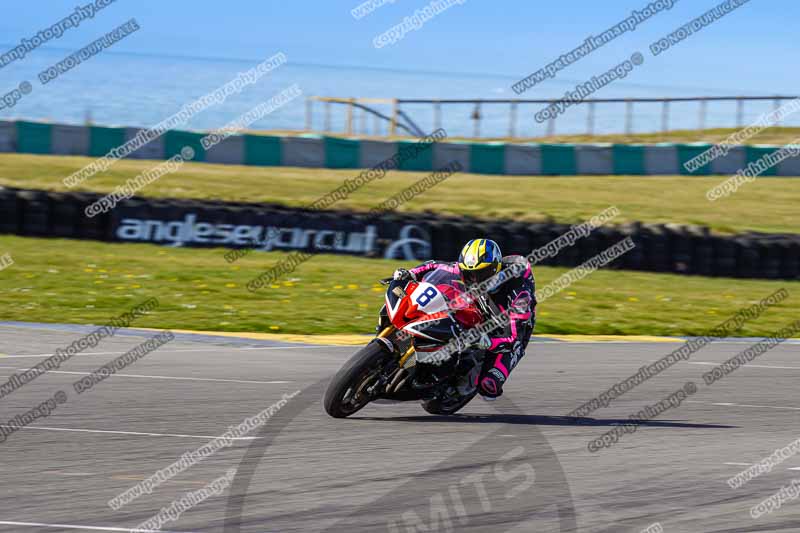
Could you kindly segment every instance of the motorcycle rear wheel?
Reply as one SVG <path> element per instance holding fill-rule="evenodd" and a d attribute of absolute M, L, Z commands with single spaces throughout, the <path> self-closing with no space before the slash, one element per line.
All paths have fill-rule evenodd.
<path fill-rule="evenodd" d="M 372 342 L 353 355 L 335 375 L 327 387 L 323 400 L 325 411 L 333 418 L 345 418 L 353 414 L 365 406 L 373 399 L 364 393 L 364 390 L 376 376 L 388 360 L 391 354 L 378 342 Z"/>

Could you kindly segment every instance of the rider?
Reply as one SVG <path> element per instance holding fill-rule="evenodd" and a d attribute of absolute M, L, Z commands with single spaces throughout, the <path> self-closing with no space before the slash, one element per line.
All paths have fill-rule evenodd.
<path fill-rule="evenodd" d="M 480 342 L 489 353 L 478 381 L 480 394 L 488 400 L 502 396 L 503 386 L 512 371 L 524 354 L 535 324 L 535 283 L 531 267 L 526 258 L 518 255 L 502 256 L 499 246 L 490 239 L 473 239 L 465 244 L 456 263 L 448 263 L 429 261 L 409 270 L 397 269 L 392 277 L 396 280 L 419 280 L 427 273 L 435 269 L 442 269 L 459 275 L 468 289 L 472 288 L 504 270 L 522 272 L 519 276 L 510 275 L 506 281 L 490 289 L 487 294 L 489 298 L 501 312 L 508 313 L 509 321 L 503 331 L 497 332 Z"/>

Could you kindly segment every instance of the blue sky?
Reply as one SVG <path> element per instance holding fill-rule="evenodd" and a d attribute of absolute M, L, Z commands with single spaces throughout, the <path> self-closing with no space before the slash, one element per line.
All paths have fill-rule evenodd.
<path fill-rule="evenodd" d="M 258 59 L 283 50 L 293 62 L 377 67 L 404 70 L 524 76 L 629 15 L 632 9 L 642 9 L 650 0 L 467 0 L 461 5 L 456 5 L 393 45 L 375 50 L 372 39 L 430 2 L 425 0 L 395 0 L 358 21 L 349 13 L 361 0 L 130 0 L 121 0 L 47 46 L 75 50 L 133 16 L 143 29 L 115 46 L 109 53 L 128 52 L 185 56 Z M 798 49 L 797 24 L 789 22 L 800 20 L 800 2 L 787 0 L 753 0 L 656 58 L 646 54 L 646 64 L 614 86 L 618 90 L 640 86 L 692 89 L 708 94 L 793 94 L 800 80 L 792 58 Z M 649 44 L 716 5 L 719 0 L 678 0 L 672 9 L 658 15 L 558 74 L 559 82 L 580 82 L 609 68 L 638 51 L 646 52 Z M 14 4 L 13 15 L 0 19 L 1 42 L 11 45 L 60 19 L 86 0 L 30 0 Z M 7 83 L 0 69 L 0 82 Z"/>

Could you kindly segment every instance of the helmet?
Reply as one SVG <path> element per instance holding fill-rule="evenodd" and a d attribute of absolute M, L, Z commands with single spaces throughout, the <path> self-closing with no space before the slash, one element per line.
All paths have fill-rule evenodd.
<path fill-rule="evenodd" d="M 469 286 L 480 283 L 488 279 L 501 270 L 502 254 L 498 245 L 493 240 L 485 239 L 473 239 L 466 243 L 462 249 L 458 261 L 458 265 L 461 277 L 465 284 Z"/>

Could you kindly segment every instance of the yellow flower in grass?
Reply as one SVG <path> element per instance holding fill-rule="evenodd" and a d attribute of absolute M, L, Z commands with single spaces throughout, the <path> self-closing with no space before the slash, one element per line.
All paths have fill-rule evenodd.
<path fill-rule="evenodd" d="M 635 297 L 630 297 L 629 296 L 628 301 L 633 302 L 638 302 L 639 300 L 639 298 Z"/>
<path fill-rule="evenodd" d="M 235 288 L 237 285 L 234 283 L 226 283 L 225 287 L 230 288 Z"/>
<path fill-rule="evenodd" d="M 372 290 L 370 291 L 378 292 L 382 292 L 385 290 L 381 287 L 374 287 L 370 289 Z"/>
<path fill-rule="evenodd" d="M 90 268 L 85 268 L 84 271 L 85 272 L 89 273 L 94 272 L 94 269 Z"/>
<path fill-rule="evenodd" d="M 97 284 L 103 284 L 106 283 L 102 280 L 95 280 L 94 283 Z"/>
<path fill-rule="evenodd" d="M 362 308 L 367 308 L 368 306 L 368 304 L 362 303 L 357 305 Z"/>
<path fill-rule="evenodd" d="M 141 285 L 137 284 L 134 284 L 130 286 L 130 288 L 135 289 L 141 288 Z"/>
<path fill-rule="evenodd" d="M 360 287 L 356 284 L 348 284 L 347 287 L 349 289 L 357 289 Z"/>
<path fill-rule="evenodd" d="M 336 285 L 332 288 L 335 289 L 342 289 L 345 288 L 341 285 Z"/>
<path fill-rule="evenodd" d="M 269 329 L 272 330 L 278 330 L 281 328 L 278 326 L 270 326 Z"/>
<path fill-rule="evenodd" d="M 287 281 L 283 282 L 284 286 L 289 287 L 293 287 L 296 285 L 292 282 L 290 281 Z"/>
<path fill-rule="evenodd" d="M 271 287 L 269 288 L 278 289 L 280 288 L 280 285 L 276 285 L 274 284 L 269 286 Z"/>

